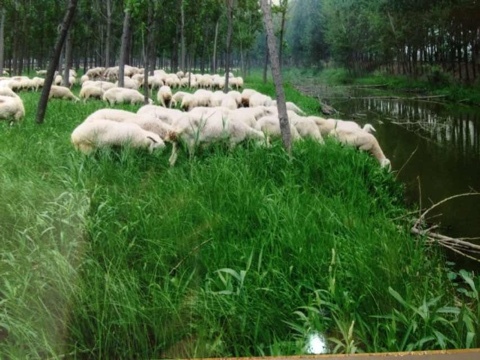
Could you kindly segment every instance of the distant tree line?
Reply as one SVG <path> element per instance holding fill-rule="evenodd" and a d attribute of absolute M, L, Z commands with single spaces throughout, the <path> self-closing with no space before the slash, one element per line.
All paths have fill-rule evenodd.
<path fill-rule="evenodd" d="M 279 54 L 282 66 L 309 67 L 321 68 L 331 62 L 349 69 L 353 74 L 380 70 L 409 76 L 448 74 L 455 78 L 468 83 L 475 82 L 480 72 L 480 0 L 279 0 L 270 2 L 279 48 Z M 252 67 L 267 67 L 268 55 L 259 0 L 79 0 L 75 16 L 59 67 L 83 68 L 119 65 L 120 61 L 135 66 L 149 65 L 149 69 L 164 68 L 173 71 L 194 69 L 201 72 L 216 72 L 229 63 L 244 75 Z M 67 0 L 0 0 L 0 71 L 7 67 L 13 75 L 46 67 L 67 4 Z M 125 38 L 124 54 L 120 55 L 123 34 Z"/>
<path fill-rule="evenodd" d="M 287 36 L 290 58 L 293 65 L 318 66 L 331 59 L 355 73 L 368 72 L 379 69 L 392 73 L 416 76 L 427 74 L 449 73 L 455 78 L 468 83 L 474 82 L 480 75 L 480 1 L 472 0 L 439 0 L 435 1 L 421 0 L 292 0 L 287 28 Z"/>

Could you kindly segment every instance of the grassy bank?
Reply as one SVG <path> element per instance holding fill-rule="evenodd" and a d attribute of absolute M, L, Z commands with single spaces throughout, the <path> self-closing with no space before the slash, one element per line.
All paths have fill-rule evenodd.
<path fill-rule="evenodd" d="M 466 104 L 476 106 L 480 106 L 480 89 L 477 84 L 471 85 L 463 85 L 454 80 L 447 74 L 438 71 L 434 72 L 414 78 L 401 75 L 394 76 L 379 72 L 360 76 L 356 76 L 341 67 L 334 69 L 326 69 L 319 71 L 292 69 L 286 69 L 284 75 L 287 81 L 296 84 L 301 84 L 303 79 L 310 79 L 318 84 L 322 84 L 330 86 L 348 86 L 369 87 L 378 89 L 389 92 L 404 93 L 408 96 L 415 94 L 426 96 L 437 96 L 439 100 L 443 99 L 450 102 Z"/>
<path fill-rule="evenodd" d="M 219 147 L 205 151 L 190 162 L 183 153 L 174 169 L 168 166 L 169 149 L 152 155 L 137 151 L 102 151 L 90 158 L 75 152 L 69 141 L 70 132 L 91 112 L 105 106 L 102 102 L 74 103 L 59 100 L 50 102 L 45 124 L 38 126 L 33 121 L 39 94 L 22 93 L 28 115 L 22 123 L 12 127 L 0 123 L 0 192 L 3 204 L 0 214 L 2 251 L 0 257 L 0 357 L 13 359 L 58 357 L 91 359 L 289 355 L 305 353 L 305 338 L 316 330 L 328 336 L 330 352 L 388 351 L 471 347 L 480 346 L 480 306 L 477 289 L 480 284 L 468 272 L 451 272 L 437 249 L 411 237 L 400 185 L 369 156 L 329 140 L 325 146 L 309 142 L 296 144 L 290 158 L 278 144 L 267 150 L 247 144 L 230 153 Z M 287 85 L 287 98 L 312 113 L 317 109 L 316 99 L 304 98 Z M 273 87 L 254 78 L 246 85 L 273 94 Z"/>

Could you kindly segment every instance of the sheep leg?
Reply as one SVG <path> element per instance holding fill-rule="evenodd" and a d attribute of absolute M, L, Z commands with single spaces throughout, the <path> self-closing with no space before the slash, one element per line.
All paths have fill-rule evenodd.
<path fill-rule="evenodd" d="M 173 142 L 172 151 L 171 155 L 169 159 L 169 163 L 172 168 L 175 164 L 178 157 L 178 144 L 177 142 Z"/>

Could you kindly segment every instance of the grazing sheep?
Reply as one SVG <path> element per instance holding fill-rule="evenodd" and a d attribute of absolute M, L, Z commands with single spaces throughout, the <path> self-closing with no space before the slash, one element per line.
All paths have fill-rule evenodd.
<path fill-rule="evenodd" d="M 250 107 L 250 98 L 253 94 L 257 93 L 257 91 L 252 89 L 244 89 L 241 94 L 241 104 L 245 107 Z"/>
<path fill-rule="evenodd" d="M 85 74 L 89 79 L 93 79 L 100 78 L 102 77 L 104 72 L 105 72 L 105 68 L 103 67 L 96 67 L 88 70 Z"/>
<path fill-rule="evenodd" d="M 271 106 L 273 101 L 271 97 L 260 93 L 256 92 L 249 97 L 249 107 L 262 106 Z M 242 104 L 243 102 L 243 94 L 242 96 Z"/>
<path fill-rule="evenodd" d="M 103 96 L 103 100 L 108 102 L 111 106 L 118 103 L 143 104 L 145 99 L 144 95 L 137 90 L 131 89 L 121 88 L 115 87 L 105 91 Z M 151 105 L 154 102 L 150 99 L 147 99 Z"/>
<path fill-rule="evenodd" d="M 181 117 L 185 113 L 177 109 L 173 109 L 167 108 L 161 106 L 153 105 L 143 105 L 137 112 L 138 115 L 141 115 L 146 118 L 153 118 L 164 122 L 168 124 L 172 124 L 177 118 Z"/>
<path fill-rule="evenodd" d="M 255 125 L 255 129 L 262 131 L 266 135 L 267 143 L 270 143 L 270 140 L 272 137 L 277 138 L 281 138 L 282 135 L 281 132 L 279 119 L 277 115 L 268 115 L 270 116 L 265 116 L 261 118 L 257 121 Z M 291 136 L 291 140 L 294 141 L 301 139 L 301 137 L 296 128 L 290 121 L 289 123 Z"/>
<path fill-rule="evenodd" d="M 330 135 L 338 139 L 341 143 L 353 146 L 361 150 L 369 152 L 372 155 L 377 159 L 382 167 L 387 167 L 389 171 L 391 167 L 391 162 L 384 154 L 376 138 L 370 133 L 362 129 L 357 129 L 357 130 L 345 128 L 336 128 L 331 131 Z"/>
<path fill-rule="evenodd" d="M 158 119 L 150 113 L 139 114 L 124 110 L 114 109 L 100 109 L 89 115 L 84 122 L 93 122 L 99 120 L 108 120 L 118 122 L 134 123 L 138 125 L 143 129 L 153 132 L 160 136 L 162 139 L 165 138 L 168 132 L 173 130 L 173 128 L 165 122 Z"/>
<path fill-rule="evenodd" d="M 138 90 L 139 86 L 137 82 L 131 78 L 126 76 L 124 78 L 124 85 L 123 87 L 127 89 L 131 89 Z M 116 87 L 117 85 L 117 88 L 119 83 L 118 80 L 115 84 Z"/>
<path fill-rule="evenodd" d="M 185 95 L 189 94 L 189 93 L 181 91 L 177 91 L 172 97 L 172 105 L 175 106 L 176 106 L 177 103 L 181 103 Z"/>
<path fill-rule="evenodd" d="M 172 152 L 169 161 L 171 166 L 175 165 L 178 155 L 178 140 L 180 139 L 186 143 L 190 156 L 193 156 L 196 147 L 222 140 L 227 140 L 231 149 L 241 142 L 247 139 L 252 139 L 261 144 L 265 144 L 265 137 L 263 133 L 250 127 L 241 121 L 226 117 L 223 109 L 210 109 L 211 112 L 198 116 L 193 116 L 189 113 L 185 113 L 172 124 L 174 131 L 168 134 L 165 140 L 173 142 Z"/>
<path fill-rule="evenodd" d="M 82 85 L 82 87 L 91 86 L 95 86 L 100 88 L 105 91 L 116 87 L 116 86 L 114 83 L 106 81 L 86 80 Z"/>
<path fill-rule="evenodd" d="M 291 122 L 299 134 L 303 139 L 310 138 L 317 141 L 323 145 L 324 141 L 320 131 L 314 120 L 307 117 L 299 116 L 294 112 L 289 110 L 288 115 Z"/>
<path fill-rule="evenodd" d="M 4 86 L 0 86 L 0 96 L 5 96 L 14 97 L 20 99 L 20 98 L 10 87 Z"/>
<path fill-rule="evenodd" d="M 84 101 L 88 100 L 90 98 L 96 98 L 101 100 L 103 99 L 103 95 L 105 91 L 100 87 L 94 86 L 86 86 L 81 88 L 79 95 L 79 97 L 84 99 Z"/>
<path fill-rule="evenodd" d="M 222 101 L 220 106 L 223 107 L 227 108 L 231 110 L 234 110 L 238 108 L 237 104 L 234 98 L 230 96 L 227 95 Z"/>
<path fill-rule="evenodd" d="M 116 146 L 122 146 L 129 145 L 135 148 L 147 148 L 151 153 L 155 149 L 160 148 L 164 148 L 165 144 L 158 134 L 142 129 L 139 125 L 132 123 L 117 122 L 109 120 L 97 119 L 96 121 L 84 122 L 75 128 L 71 135 L 71 141 L 75 148 L 88 155 L 98 148 Z"/>
<path fill-rule="evenodd" d="M 39 89 L 40 88 L 44 86 L 45 79 L 39 77 L 35 77 L 31 79 L 30 84 L 30 88 L 33 90 L 38 91 Z"/>
<path fill-rule="evenodd" d="M 14 96 L 8 95 L 0 95 L 0 119 L 10 120 L 10 122 L 17 121 L 21 121 L 25 115 L 25 110 L 22 99 L 15 94 Z"/>
<path fill-rule="evenodd" d="M 290 110 L 294 112 L 299 115 L 305 115 L 304 111 L 300 109 L 297 105 L 292 102 L 287 101 L 286 104 L 287 111 L 288 110 Z M 275 100 L 273 100 L 271 104 L 271 106 L 277 107 L 277 101 Z"/>
<path fill-rule="evenodd" d="M 247 108 L 242 107 L 231 111 L 231 116 L 232 116 L 242 121 L 253 128 L 259 118 L 269 115 L 274 115 L 270 112 L 269 112 L 267 107 L 258 106 L 258 107 L 251 108 L 247 107 Z"/>
<path fill-rule="evenodd" d="M 308 117 L 315 121 L 322 135 L 322 136 L 326 136 L 330 135 L 332 130 L 337 129 L 351 130 L 353 131 L 362 129 L 359 124 L 353 121 L 349 121 L 333 119 L 326 119 L 319 117 L 313 116 Z M 363 130 L 369 133 L 371 133 L 375 131 L 374 127 L 370 124 L 364 124 Z"/>
<path fill-rule="evenodd" d="M 98 119 L 103 120 L 108 120 L 120 122 L 124 122 L 132 118 L 140 118 L 136 113 L 124 110 L 106 108 L 108 109 L 100 109 L 94 112 L 87 117 L 83 122 L 88 122 L 98 120 Z"/>
<path fill-rule="evenodd" d="M 53 98 L 68 99 L 74 100 L 75 102 L 80 100 L 79 98 L 74 95 L 68 87 L 53 85 L 52 84 L 49 95 L 49 99 Z"/>
<path fill-rule="evenodd" d="M 160 104 L 165 107 L 171 107 L 172 98 L 173 96 L 172 91 L 170 87 L 166 85 L 162 86 L 161 86 L 157 94 L 157 99 Z"/>
<path fill-rule="evenodd" d="M 186 111 L 189 111 L 198 106 L 198 101 L 196 97 L 192 94 L 188 94 L 187 92 L 187 94 L 183 96 L 180 108 Z"/>
<path fill-rule="evenodd" d="M 193 94 L 196 99 L 197 106 L 210 106 L 212 91 L 203 89 L 197 89 Z"/>

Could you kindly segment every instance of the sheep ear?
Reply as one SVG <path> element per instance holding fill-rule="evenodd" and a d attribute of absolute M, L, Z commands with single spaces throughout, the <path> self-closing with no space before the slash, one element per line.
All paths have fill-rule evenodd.
<path fill-rule="evenodd" d="M 151 136 L 147 136 L 147 138 L 151 140 L 152 142 L 157 143 L 157 141 L 153 138 Z"/>

